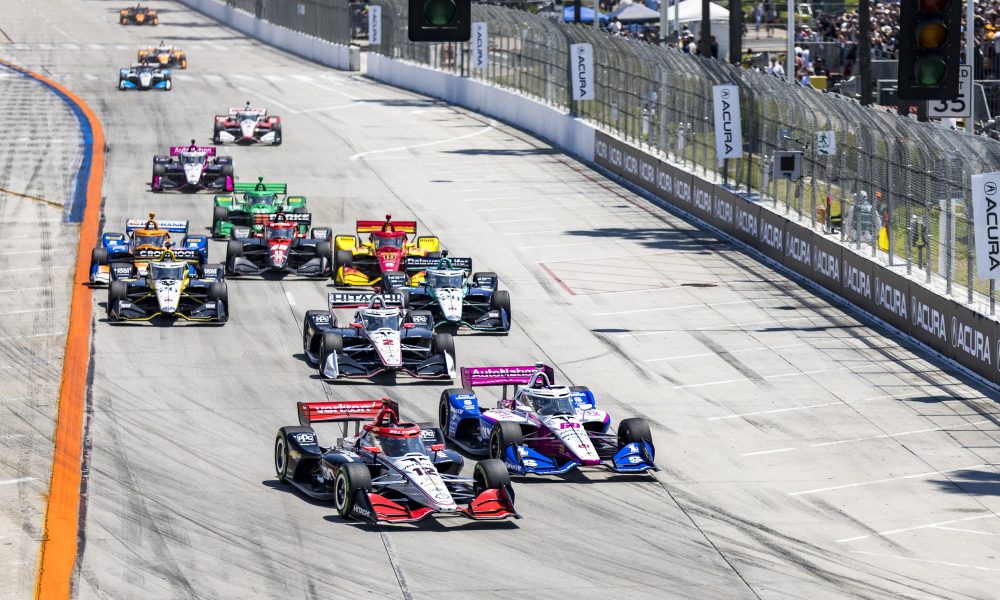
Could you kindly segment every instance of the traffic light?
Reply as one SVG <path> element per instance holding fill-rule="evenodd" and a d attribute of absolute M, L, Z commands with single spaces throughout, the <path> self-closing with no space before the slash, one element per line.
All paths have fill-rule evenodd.
<path fill-rule="evenodd" d="M 905 100 L 948 100 L 956 98 L 959 93 L 959 62 L 961 39 L 962 0 L 900 0 L 900 28 L 898 78 L 898 97 Z"/>
<path fill-rule="evenodd" d="M 408 36 L 411 41 L 420 42 L 457 42 L 470 40 L 471 34 L 471 0 L 409 0 Z"/>

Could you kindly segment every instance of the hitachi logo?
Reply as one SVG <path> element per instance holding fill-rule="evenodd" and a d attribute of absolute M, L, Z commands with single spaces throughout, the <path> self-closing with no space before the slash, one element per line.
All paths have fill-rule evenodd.
<path fill-rule="evenodd" d="M 876 277 L 875 279 L 876 299 L 875 297 L 876 304 L 885 308 L 903 319 L 907 319 L 907 304 L 905 300 L 905 296 L 898 290 Z"/>
<path fill-rule="evenodd" d="M 946 342 L 947 342 L 947 335 L 944 315 L 936 309 L 919 301 L 916 296 L 911 296 L 911 306 L 912 324 L 920 327 L 926 332 Z"/>
<path fill-rule="evenodd" d="M 813 246 L 813 263 L 814 271 L 819 273 L 826 277 L 839 283 L 840 278 L 838 258 L 821 249 L 817 246 Z"/>
<path fill-rule="evenodd" d="M 752 236 L 756 238 L 758 234 L 758 221 L 756 215 L 745 211 L 737 207 L 736 215 L 737 213 L 736 229 L 741 232 Z"/>
<path fill-rule="evenodd" d="M 786 255 L 793 258 L 804 265 L 811 265 L 811 258 L 809 244 L 803 240 L 787 232 L 786 235 Z"/>
<path fill-rule="evenodd" d="M 732 225 L 733 223 L 733 207 L 731 203 L 719 197 L 716 197 L 714 207 L 714 216 L 725 223 Z"/>
<path fill-rule="evenodd" d="M 708 213 L 712 213 L 712 197 L 708 192 L 695 188 L 694 191 L 694 207 Z"/>
<path fill-rule="evenodd" d="M 960 348 L 965 352 L 983 362 L 991 364 L 989 335 L 984 335 L 981 331 L 975 329 L 971 326 L 960 322 L 956 317 L 952 317 L 952 343 L 953 347 Z"/>
<path fill-rule="evenodd" d="M 862 296 L 869 299 L 871 298 L 871 284 L 869 275 L 846 262 L 843 262 L 843 286 Z"/>
<path fill-rule="evenodd" d="M 777 251 L 781 252 L 783 248 L 783 242 L 780 229 L 774 226 L 773 224 L 765 222 L 761 228 L 760 240 Z"/>
<path fill-rule="evenodd" d="M 650 164 L 640 160 L 639 170 L 640 178 L 644 181 L 648 183 L 653 183 L 655 180 L 655 171 L 654 167 Z"/>

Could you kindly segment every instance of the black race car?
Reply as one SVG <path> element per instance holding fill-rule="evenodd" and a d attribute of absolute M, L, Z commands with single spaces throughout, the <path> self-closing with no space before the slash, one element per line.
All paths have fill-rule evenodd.
<path fill-rule="evenodd" d="M 192 141 L 191 146 L 170 146 L 169 155 L 154 155 L 151 188 L 153 192 L 170 191 L 187 191 L 194 192 L 206 190 L 231 192 L 234 188 L 233 165 L 231 156 L 216 156 L 216 148 L 199 146 Z"/>
<path fill-rule="evenodd" d="M 279 212 L 275 214 L 254 214 L 255 222 L 264 225 L 258 232 L 255 228 L 234 226 L 232 230 L 234 239 L 228 241 L 226 263 L 226 275 L 260 275 L 266 272 L 290 273 L 303 276 L 327 278 L 331 276 L 333 263 L 331 246 L 332 230 L 328 228 L 313 228 L 308 236 L 302 232 L 302 225 L 308 227 L 312 216 L 308 213 L 289 213 Z"/>

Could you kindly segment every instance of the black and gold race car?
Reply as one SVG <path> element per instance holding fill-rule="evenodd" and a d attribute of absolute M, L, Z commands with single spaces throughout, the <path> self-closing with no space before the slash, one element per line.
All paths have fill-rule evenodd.
<path fill-rule="evenodd" d="M 138 251 L 137 256 L 150 259 L 145 277 L 115 280 L 110 283 L 107 306 L 108 321 L 114 323 L 124 321 L 149 321 L 157 317 L 180 318 L 187 321 L 225 323 L 229 316 L 228 292 L 222 265 L 194 265 L 201 260 L 197 250 L 180 249 L 176 250 L 167 249 L 159 253 L 157 257 L 143 256 L 144 251 Z"/>

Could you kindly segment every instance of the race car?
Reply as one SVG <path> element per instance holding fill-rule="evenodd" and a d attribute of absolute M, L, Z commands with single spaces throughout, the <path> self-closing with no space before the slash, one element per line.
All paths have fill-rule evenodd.
<path fill-rule="evenodd" d="M 255 220 L 264 224 L 260 234 L 248 230 L 249 236 L 242 237 L 236 234 L 228 243 L 226 261 L 226 276 L 243 275 L 260 275 L 266 272 L 290 273 L 303 276 L 329 278 L 332 271 L 332 230 L 325 228 L 315 228 L 307 235 L 300 231 L 300 225 L 310 226 L 312 216 L 308 213 L 289 213 L 279 212 L 273 215 L 255 214 Z M 233 228 L 234 233 L 241 228 Z"/>
<path fill-rule="evenodd" d="M 425 311 L 411 311 L 405 309 L 405 295 L 354 291 L 332 291 L 328 296 L 328 310 L 308 310 L 304 318 L 303 333 L 304 353 L 308 361 L 317 367 L 322 377 L 333 380 L 372 378 L 382 373 L 404 374 L 421 379 L 454 380 L 456 356 L 453 337 L 448 333 L 434 334 L 431 329 L 430 314 Z M 350 322 L 340 324 L 336 310 L 357 308 Z"/>
<path fill-rule="evenodd" d="M 134 25 L 149 25 L 154 26 L 158 25 L 158 16 L 157 11 L 138 4 L 134 7 L 123 8 L 119 12 L 120 25 L 136 24 Z"/>
<path fill-rule="evenodd" d="M 172 77 L 169 69 L 161 69 L 158 65 L 146 63 L 135 63 L 129 67 L 120 69 L 118 89 L 123 91 L 132 89 L 143 90 L 150 90 L 155 89 L 169 92 L 172 88 Z"/>
<path fill-rule="evenodd" d="M 198 252 L 184 253 L 167 248 L 156 259 L 149 262 L 145 277 L 112 281 L 109 288 L 107 307 L 108 322 L 115 323 L 125 321 L 149 321 L 158 316 L 183 319 L 187 321 L 225 323 L 229 317 L 228 292 L 222 265 L 204 265 L 198 278 L 191 276 L 189 260 L 197 260 Z"/>
<path fill-rule="evenodd" d="M 593 392 L 582 386 L 569 387 L 554 385 L 553 368 L 539 363 L 534 366 L 518 366 L 461 368 L 462 388 L 448 389 L 442 393 L 439 406 L 439 422 L 447 437 L 460 448 L 470 453 L 503 460 L 509 472 L 515 475 L 538 474 L 561 474 L 579 467 L 603 468 L 618 473 L 642 473 L 659 470 L 654 463 L 654 449 L 648 422 L 638 418 L 623 419 L 615 433 L 608 414 L 596 408 Z M 502 386 L 501 398 L 495 408 L 482 409 L 475 387 Z"/>
<path fill-rule="evenodd" d="M 393 221 L 389 214 L 384 221 L 356 221 L 356 235 L 338 235 L 335 239 L 335 281 L 340 286 L 372 286 L 380 283 L 388 291 L 406 285 L 407 279 L 405 273 L 407 262 L 410 257 L 440 258 L 440 243 L 438 238 L 433 236 L 416 237 L 415 242 L 410 242 L 408 236 L 416 236 L 416 221 Z M 361 239 L 362 234 L 368 234 L 366 242 Z"/>
<path fill-rule="evenodd" d="M 231 156 L 216 156 L 216 148 L 196 145 L 193 139 L 191 145 L 170 147 L 168 156 L 160 155 L 154 156 L 151 188 L 153 192 L 170 191 L 196 192 L 202 190 L 231 192 L 234 188 L 233 171 L 233 162 Z"/>
<path fill-rule="evenodd" d="M 92 251 L 90 270 L 90 284 L 95 285 L 109 284 L 113 279 L 132 278 L 145 275 L 149 260 L 156 257 L 173 242 L 170 234 L 180 234 L 180 239 L 174 252 L 182 251 L 186 254 L 193 252 L 197 253 L 198 262 L 190 264 L 193 275 L 197 267 L 207 263 L 208 249 L 208 238 L 203 235 L 188 235 L 188 221 L 157 221 L 151 212 L 148 219 L 128 219 L 125 225 L 125 233 L 105 232 L 101 235 L 100 245 Z"/>
<path fill-rule="evenodd" d="M 152 63 L 160 65 L 162 67 L 172 67 L 182 69 L 187 69 L 187 61 L 186 54 L 180 49 L 173 46 L 166 46 L 162 40 L 159 46 L 149 46 L 139 49 L 137 55 L 137 59 L 139 63 Z"/>
<path fill-rule="evenodd" d="M 281 427 L 276 436 L 274 451 L 275 467 L 278 479 L 314 499 L 333 503 L 340 517 L 373 523 L 413 523 L 432 515 L 465 517 L 477 520 L 500 520 L 520 517 L 514 507 L 514 495 L 509 476 L 501 460 L 487 459 L 476 464 L 471 478 L 459 475 L 464 463 L 462 455 L 446 448 L 443 433 L 438 429 L 399 421 L 397 402 L 385 398 L 378 400 L 302 402 L 297 403 L 300 425 Z M 313 423 L 340 422 L 341 435 L 334 446 L 321 446 Z"/>
<path fill-rule="evenodd" d="M 282 127 L 280 117 L 267 114 L 267 108 L 252 108 L 249 100 L 243 108 L 228 108 L 228 115 L 216 115 L 214 124 L 213 141 L 216 144 L 230 143 L 247 144 L 259 143 L 277 145 L 282 144 Z"/>
<path fill-rule="evenodd" d="M 243 238 L 250 237 L 251 233 L 259 234 L 263 233 L 263 222 L 258 222 L 256 215 L 271 215 L 279 212 L 306 213 L 306 198 L 302 196 L 287 196 L 287 183 L 265 183 L 262 177 L 258 177 L 258 183 L 236 183 L 229 194 L 216 196 L 214 202 L 212 231 L 215 238 Z M 308 231 L 309 223 L 298 222 L 298 234 L 305 235 Z"/>
<path fill-rule="evenodd" d="M 499 278 L 495 272 L 472 273 L 472 258 L 450 258 L 445 250 L 443 258 L 412 257 L 407 259 L 406 267 L 408 272 L 417 271 L 410 276 L 408 286 L 397 288 L 408 293 L 408 306 L 414 310 L 426 310 L 433 314 L 435 331 L 441 326 L 466 327 L 475 330 L 509 333 L 511 325 L 511 312 L 509 292 L 497 290 Z"/>

